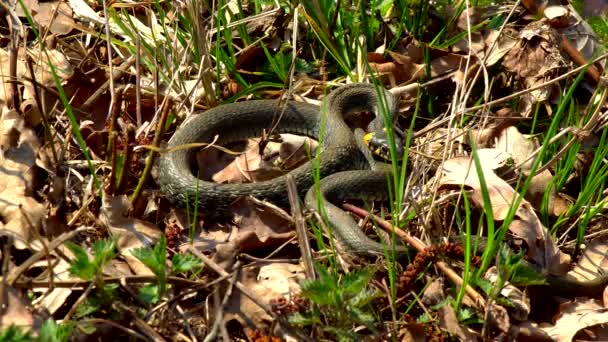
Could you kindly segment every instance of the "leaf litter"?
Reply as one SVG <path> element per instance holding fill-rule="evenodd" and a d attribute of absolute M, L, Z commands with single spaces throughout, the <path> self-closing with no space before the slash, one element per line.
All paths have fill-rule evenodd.
<path fill-rule="evenodd" d="M 341 56 L 312 55 L 317 37 L 302 35 L 294 42 L 290 34 L 323 29 L 304 4 L 302 22 L 294 22 L 292 12 L 265 4 L 260 7 L 261 15 L 241 20 L 225 12 L 221 20 L 237 38 L 229 42 L 227 30 L 220 33 L 212 25 L 196 44 L 204 52 L 211 36 L 222 50 L 228 45 L 237 50 L 234 64 L 203 58 L 199 67 L 185 56 L 176 72 L 181 80 L 163 71 L 155 76 L 147 47 L 179 41 L 180 26 L 166 26 L 146 4 L 127 13 L 116 6 L 107 20 L 102 9 L 84 1 L 25 1 L 36 26 L 48 33 L 44 48 L 39 41 L 11 51 L 5 41 L 0 51 L 3 84 L 0 94 L 2 104 L 0 190 L 3 278 L 27 259 L 34 258 L 23 274 L 3 288 L 7 299 L 1 327 L 16 324 L 39 332 L 41 318 L 31 312 L 45 310 L 57 319 L 72 318 L 77 307 L 88 307 L 99 294 L 69 284 L 79 279 L 70 273 L 75 255 L 63 246 L 45 250 L 47 245 L 73 227 L 92 228 L 74 238 L 94 261 L 93 242 L 107 237 L 116 241 L 118 257 L 107 262 L 93 284 L 112 293 L 102 279 L 123 278 L 117 298 L 124 303 L 97 306 L 128 317 L 128 308 L 147 311 L 136 333 L 151 337 L 155 331 L 193 339 L 231 333 L 224 327 L 238 325 L 251 341 L 278 333 L 282 338 L 325 337 L 349 333 L 380 337 L 454 336 L 462 340 L 485 339 L 487 332 L 506 338 L 535 333 L 545 339 L 605 338 L 605 305 L 596 298 L 563 298 L 551 320 L 533 321 L 534 309 L 520 288 L 501 292 L 511 303 L 496 302 L 508 315 L 493 314 L 494 322 L 482 324 L 483 315 L 465 295 L 462 309 L 447 305 L 456 299 L 446 291 L 453 285 L 446 281 L 435 286 L 431 311 L 418 308 L 407 314 L 402 309 L 411 299 L 407 293 L 394 302 L 378 300 L 378 315 L 396 326 L 368 325 L 365 309 L 349 307 L 351 298 L 331 310 L 319 309 L 323 316 L 306 316 L 317 326 L 296 328 L 277 323 L 290 315 L 315 313 L 301 296 L 300 284 L 304 277 L 294 228 L 299 224 L 285 209 L 249 197 L 232 204 L 232 217 L 224 223 L 199 213 L 172 207 L 156 191 L 154 180 L 145 181 L 141 201 L 130 199 L 141 173 L 147 150 L 133 148 L 152 143 L 161 101 L 172 98 L 174 105 L 165 141 L 183 118 L 200 108 L 209 108 L 239 93 L 239 98 L 276 97 L 282 93 L 272 88 L 246 89 L 246 83 L 279 84 L 272 74 L 286 81 L 287 70 L 278 70 L 294 61 L 294 98 L 311 102 L 322 100 L 328 84 L 341 83 L 339 70 L 325 62 Z M 415 215 L 404 226 L 411 231 L 433 236 L 421 212 L 430 214 L 440 230 L 449 230 L 450 213 L 461 208 L 457 202 L 441 201 L 445 213 L 432 206 L 433 193 L 448 197 L 465 190 L 476 213 L 490 212 L 495 223 L 503 222 L 515 200 L 521 200 L 509 225 L 509 239 L 525 249 L 525 256 L 541 274 L 568 275 L 589 281 L 603 275 L 608 244 L 602 239 L 587 239 L 578 262 L 572 262 L 573 249 L 563 249 L 550 229 L 564 218 L 570 228 L 559 241 L 577 239 L 571 228 L 584 221 L 591 227 L 600 227 L 604 193 L 597 192 L 597 204 L 571 213 L 578 196 L 576 184 L 585 184 L 585 172 L 596 165 L 593 153 L 605 127 L 594 127 L 582 150 L 571 149 L 579 164 L 568 179 L 558 172 L 563 155 L 539 173 L 532 174 L 533 159 L 542 146 L 530 129 L 531 117 L 542 127 L 553 117 L 569 83 L 554 80 L 593 59 L 602 48 L 591 28 L 570 5 L 544 6 L 528 0 L 520 7 L 490 7 L 464 10 L 445 31 L 455 37 L 471 27 L 479 27 L 444 46 L 432 45 L 425 35 L 367 36 L 367 50 L 362 51 L 369 65 L 349 72 L 374 71 L 381 83 L 401 95 L 399 124 L 406 132 L 415 108 L 428 99 L 415 124 L 410 156 L 418 209 L 404 212 Z M 271 179 L 308 161 L 308 153 L 316 148 L 309 140 L 283 135 L 280 143 L 251 140 L 237 158 L 208 148 L 199 153 L 199 176 L 220 183 L 238 183 Z M 168 240 L 167 259 L 160 268 L 170 270 L 192 247 L 214 257 L 202 268 L 163 277 L 133 253 L 139 249 L 152 248 L 163 239 Z M 567 132 L 592 104 L 592 95 L 604 61 L 591 66 L 581 84 L 576 120 L 563 121 L 559 128 Z M 347 287 L 357 270 L 370 260 L 347 257 L 328 267 L 334 272 L 351 270 L 332 280 Z M 166 280 L 169 290 L 147 305 L 163 303 L 153 310 L 142 304 L 137 278 L 154 276 L 153 289 L 158 292 Z M 372 261 L 377 270 L 357 300 L 364 302 L 366 290 L 390 294 L 386 264 Z M 125 71 L 109 73 L 107 45 L 94 42 L 107 23 L 117 44 L 111 52 L 115 63 L 124 63 Z M 354 323 L 347 330 L 321 328 L 323 320 L 332 323 L 332 313 L 349 314 Z M 453 99 L 449 96 L 473 84 L 474 75 L 489 94 L 472 90 L 479 99 Z M 77 123 L 70 123 L 49 63 L 54 66 Z M 189 45 L 174 44 L 164 51 L 176 60 L 187 54 Z M 329 254 L 316 247 L 331 242 L 317 233 L 314 256 L 322 264 Z M 513 9 L 514 15 L 502 30 L 487 25 L 500 14 L 502 18 Z M 88 162 L 71 130 L 80 130 L 93 160 Z M 442 277 L 431 271 L 420 275 L 416 290 Z M 532 177 L 524 199 L 517 192 L 516 178 Z M 145 64 L 137 66 L 128 57 L 138 43 Z M 505 105 L 493 113 L 476 105 L 498 100 Z M 163 20 L 177 20 L 185 9 L 171 6 Z M 378 10 L 384 31 L 391 25 L 391 11 Z M 226 8 L 233 13 L 252 10 L 230 0 Z M 211 270 L 218 265 L 233 276 L 220 279 Z M 481 165 L 478 171 L 469 149 L 476 146 Z M 288 49 L 295 43 L 310 45 L 311 51 Z M 102 329 L 92 328 L 89 337 L 107 337 Z M 483 189 L 487 190 L 492 208 L 484 208 Z M 344 14 L 330 25 L 346 25 L 348 18 Z M 523 90 L 513 103 L 502 99 Z M 137 134 L 128 133 L 128 127 L 138 123 Z M 595 7 L 585 2 L 583 14 Z M 93 187 L 99 176 L 103 189 Z M 25 18 L 19 5 L 15 16 Z M 188 322 L 197 322 L 196 334 Z M 113 323 L 128 325 L 126 319 Z M 241 285 L 253 292 L 246 295 Z"/>

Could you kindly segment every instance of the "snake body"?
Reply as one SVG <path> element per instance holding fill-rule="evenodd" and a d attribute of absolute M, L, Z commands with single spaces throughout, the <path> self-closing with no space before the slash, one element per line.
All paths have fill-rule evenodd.
<path fill-rule="evenodd" d="M 282 105 L 277 100 L 257 100 L 223 105 L 194 116 L 177 130 L 169 142 L 169 148 L 196 142 L 211 142 L 218 134 L 217 144 L 224 144 L 260 136 L 272 126 L 277 133 L 289 133 L 303 135 L 319 140 L 321 151 L 318 165 L 307 163 L 291 171 L 301 197 L 305 196 L 306 207 L 323 211 L 334 236 L 349 252 L 366 255 L 383 255 L 387 247 L 369 238 L 361 231 L 352 217 L 331 202 L 338 203 L 347 198 L 358 198 L 368 200 L 386 200 L 388 196 L 388 175 L 384 168 L 373 165 L 372 161 L 344 120 L 343 114 L 355 111 L 371 111 L 378 114 L 381 106 L 376 90 L 372 85 L 359 83 L 343 86 L 330 93 L 323 109 L 313 105 L 289 101 Z M 243 184 L 219 184 L 199 179 L 194 175 L 196 150 L 188 149 L 162 154 L 159 163 L 159 181 L 162 193 L 172 202 L 178 205 L 196 204 L 208 214 L 228 213 L 232 202 L 243 196 L 250 195 L 282 205 L 287 204 L 286 175 L 266 181 Z M 546 276 L 547 285 L 556 293 L 569 296 L 580 295 L 594 296 L 601 292 L 608 282 L 608 274 L 604 273 L 591 281 L 581 281 L 569 276 Z M 389 91 L 382 90 L 388 113 L 396 113 L 398 103 Z M 318 190 L 313 187 L 314 181 L 312 170 L 317 166 L 321 181 Z M 398 245 L 395 250 L 400 254 L 408 253 L 410 249 Z"/>
<path fill-rule="evenodd" d="M 202 115 L 196 115 L 177 130 L 169 142 L 168 148 L 195 142 L 211 142 L 218 135 L 216 143 L 220 145 L 259 136 L 273 126 L 274 132 L 298 134 L 314 138 L 320 141 L 321 151 L 318 165 L 319 175 L 323 182 L 321 194 L 332 200 L 340 200 L 333 195 L 337 192 L 347 195 L 353 186 L 359 188 L 360 199 L 381 199 L 386 192 L 386 174 L 381 171 L 372 171 L 368 158 L 341 114 L 357 111 L 368 111 L 379 113 L 380 101 L 373 85 L 360 83 L 343 86 L 330 93 L 325 102 L 325 109 L 313 105 L 289 101 L 283 106 L 276 100 L 256 100 L 223 105 L 209 110 Z M 170 201 L 181 206 L 197 203 L 202 210 L 215 213 L 227 213 L 232 202 L 241 197 L 249 195 L 279 204 L 286 204 L 287 196 L 286 177 L 282 176 L 266 181 L 242 184 L 219 184 L 198 179 L 193 172 L 196 151 L 189 149 L 162 154 L 159 164 L 159 181 L 161 190 Z M 334 233 L 347 250 L 360 254 L 382 254 L 383 246 L 364 235 L 354 221 L 340 209 L 327 203 L 326 212 Z M 314 185 L 312 171 L 315 165 L 305 164 L 291 171 L 301 197 Z M 395 113 L 398 103 L 390 92 L 382 90 L 384 103 L 389 113 Z M 364 191 L 369 184 L 369 179 L 381 180 L 376 194 Z M 344 186 L 340 174 L 348 178 L 348 188 L 341 191 L 330 191 Z M 317 205 L 310 192 L 306 202 L 309 207 Z M 342 172 L 348 170 L 363 170 L 358 175 Z"/>

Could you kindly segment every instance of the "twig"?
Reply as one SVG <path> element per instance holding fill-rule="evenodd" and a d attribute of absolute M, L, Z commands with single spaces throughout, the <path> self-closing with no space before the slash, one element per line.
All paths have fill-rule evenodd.
<path fill-rule="evenodd" d="M 543 83 L 512 94 L 492 101 L 487 102 L 483 104 L 463 109 L 457 112 L 458 114 L 462 114 L 475 111 L 486 108 L 491 107 L 497 104 L 503 103 L 533 91 L 550 85 L 567 78 L 579 72 L 588 67 L 588 65 L 583 65 L 572 70 L 562 75 Z M 604 59 L 608 58 L 608 52 L 592 60 L 589 64 L 593 64 Z"/>
<path fill-rule="evenodd" d="M 424 252 L 427 247 L 424 243 L 397 227 L 395 227 L 389 222 L 373 214 L 369 213 L 365 210 L 350 204 L 343 204 L 343 207 L 361 217 L 371 216 L 376 223 L 383 229 L 389 232 L 393 232 L 398 236 L 405 241 L 419 252 Z M 443 261 L 437 261 L 435 264 L 448 278 L 458 286 L 463 286 L 463 279 Z M 465 291 L 478 306 L 481 309 L 485 307 L 485 298 L 469 285 L 467 285 Z"/>
<path fill-rule="evenodd" d="M 123 282 L 130 283 L 148 283 L 155 282 L 159 279 L 153 275 L 133 275 L 135 276 L 115 277 L 110 277 L 102 278 L 103 282 L 107 284 L 112 283 L 119 283 Z M 57 288 L 83 288 L 89 285 L 92 281 L 82 280 L 70 280 L 66 281 L 54 281 L 53 286 Z M 173 276 L 167 277 L 167 282 L 171 284 L 176 284 L 186 286 L 205 286 L 209 285 L 207 281 L 196 281 Z M 48 287 L 48 281 L 16 281 L 12 286 L 15 288 L 41 288 Z"/>
<path fill-rule="evenodd" d="M 286 179 L 289 201 L 299 243 L 301 253 L 305 269 L 306 275 L 308 279 L 315 279 L 315 275 L 310 246 L 307 234 L 306 224 L 301 210 L 300 203 L 295 182 L 291 174 L 287 174 Z"/>
<path fill-rule="evenodd" d="M 246 296 L 275 319 L 278 316 L 273 312 L 269 306 L 265 304 L 254 294 L 239 281 L 235 281 L 234 285 Z M 212 260 L 200 252 L 192 246 L 188 246 L 188 250 L 204 262 L 208 266 L 217 273 L 224 277 L 229 277 L 231 276 L 216 263 Z"/>
<path fill-rule="evenodd" d="M 66 241 L 70 239 L 79 233 L 86 231 L 95 230 L 92 228 L 86 228 L 82 227 L 69 232 L 67 232 L 59 236 L 49 243 L 47 249 L 42 251 L 39 251 L 33 255 L 24 262 L 10 272 L 10 274 L 4 276 L 3 279 L 6 278 L 6 282 L 9 286 L 13 286 L 16 281 L 28 268 L 41 259 L 46 255 L 46 250 L 50 252 Z"/>
<path fill-rule="evenodd" d="M 131 56 L 121 65 L 111 71 L 108 79 L 83 103 L 82 107 L 84 111 L 89 110 L 99 97 L 106 93 L 109 88 L 113 88 L 112 84 L 114 79 L 120 78 L 132 65 L 135 61 L 135 56 Z M 111 92 L 113 97 L 114 92 Z"/>
<path fill-rule="evenodd" d="M 106 324 L 124 331 L 132 336 L 147 342 L 148 340 L 145 336 L 140 334 L 132 329 L 123 326 L 119 324 L 109 320 L 98 318 L 94 318 L 96 319 L 84 319 L 76 321 L 76 323 L 80 325 L 80 324 L 84 325 L 89 324 L 95 324 L 99 323 Z"/>
<path fill-rule="evenodd" d="M 147 156 L 145 166 L 140 177 L 137 185 L 131 198 L 131 203 L 135 209 L 136 203 L 140 195 L 144 185 L 152 169 L 153 164 L 156 156 L 156 152 L 152 150 Z M 152 146 L 157 147 L 159 146 L 165 131 L 165 123 L 167 119 L 172 103 L 171 99 L 165 97 L 164 105 L 161 116 L 157 123 L 157 127 L 155 135 Z"/>

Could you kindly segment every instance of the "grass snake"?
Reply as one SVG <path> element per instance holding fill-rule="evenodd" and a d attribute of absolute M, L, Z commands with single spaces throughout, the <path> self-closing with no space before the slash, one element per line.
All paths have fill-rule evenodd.
<path fill-rule="evenodd" d="M 357 192 L 360 198 L 372 200 L 385 199 L 387 182 L 386 172 L 371 170 L 369 153 L 362 151 L 362 144 L 346 123 L 342 114 L 363 111 L 379 112 L 380 104 L 374 85 L 358 83 L 339 87 L 328 95 L 323 108 L 310 104 L 288 101 L 282 106 L 277 100 L 257 100 L 228 104 L 213 108 L 200 115 L 195 115 L 177 130 L 169 142 L 168 148 L 195 142 L 210 142 L 218 135 L 216 143 L 220 145 L 260 136 L 272 126 L 275 133 L 289 133 L 307 136 L 319 140 L 321 149 L 318 171 L 320 176 L 322 193 L 331 201 L 338 201 Z M 283 205 L 287 203 L 286 175 L 268 181 L 240 184 L 221 184 L 198 179 L 194 174 L 196 150 L 186 149 L 163 154 L 159 163 L 159 181 L 162 193 L 172 202 L 185 207 L 188 200 L 193 205 L 196 197 L 200 209 L 207 212 L 218 213 L 228 212 L 232 202 L 241 197 L 249 195 Z M 367 237 L 357 226 L 354 220 L 337 207 L 328 203 L 324 207 L 335 237 L 351 252 L 359 254 L 382 254 L 382 245 Z M 290 172 L 294 179 L 301 197 L 313 186 L 312 164 L 306 163 Z M 383 93 L 382 99 L 389 116 L 397 110 L 398 104 L 392 93 L 380 88 Z M 312 190 L 306 197 L 307 206 L 317 206 Z M 374 126 L 383 125 L 383 120 L 374 120 Z"/>
<path fill-rule="evenodd" d="M 290 101 L 281 104 L 276 100 L 257 100 L 227 104 L 213 108 L 200 115 L 194 115 L 177 130 L 168 143 L 169 148 L 196 142 L 211 142 L 218 135 L 216 143 L 220 145 L 260 136 L 272 126 L 275 133 L 289 133 L 307 136 L 319 140 L 321 150 L 318 166 L 321 202 L 333 235 L 351 253 L 367 255 L 383 255 L 385 246 L 371 239 L 362 232 L 352 217 L 332 203 L 338 203 L 347 198 L 357 198 L 367 200 L 386 200 L 388 196 L 388 181 L 386 168 L 374 164 L 358 139 L 346 123 L 343 114 L 358 111 L 372 111 L 380 117 L 380 103 L 376 88 L 371 84 L 356 83 L 337 88 L 328 95 L 322 108 L 314 105 Z M 268 181 L 240 184 L 220 184 L 199 179 L 194 175 L 196 150 L 186 149 L 162 154 L 159 163 L 159 181 L 162 193 L 172 202 L 185 207 L 188 200 L 193 205 L 196 199 L 200 209 L 208 213 L 228 213 L 232 202 L 243 196 L 250 195 L 282 205 L 287 205 L 286 175 Z M 604 274 L 591 281 L 580 281 L 567 276 L 546 276 L 547 283 L 556 292 L 565 294 L 594 295 L 601 291 L 608 282 L 608 276 Z M 300 196 L 305 197 L 306 207 L 317 209 L 317 199 L 312 172 L 314 165 L 306 163 L 289 172 L 295 180 Z M 388 117 L 397 112 L 398 102 L 390 92 L 380 88 Z M 410 249 L 397 245 L 397 253 L 406 253 Z M 383 120 L 376 120 L 375 125 L 383 125 Z"/>

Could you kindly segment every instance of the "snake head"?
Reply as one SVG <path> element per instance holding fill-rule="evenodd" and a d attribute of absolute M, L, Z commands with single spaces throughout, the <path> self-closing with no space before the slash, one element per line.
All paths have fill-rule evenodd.
<path fill-rule="evenodd" d="M 370 132 L 365 134 L 363 138 L 365 145 L 376 155 L 382 158 L 387 160 L 391 160 L 390 149 L 390 144 L 386 128 L 381 129 L 383 130 L 378 130 Z M 394 134 L 394 138 L 397 157 L 399 160 L 403 156 L 405 143 L 403 138 L 399 134 Z"/>

